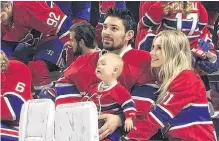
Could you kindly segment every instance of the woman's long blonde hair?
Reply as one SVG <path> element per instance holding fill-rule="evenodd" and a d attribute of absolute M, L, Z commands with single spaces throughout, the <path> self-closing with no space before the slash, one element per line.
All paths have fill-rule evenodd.
<path fill-rule="evenodd" d="M 0 55 L 0 59 L 1 71 L 4 72 L 6 71 L 8 64 L 8 59 L 4 52 L 1 50 Z"/>
<path fill-rule="evenodd" d="M 158 70 L 154 68 L 152 69 L 157 73 L 158 81 L 162 83 L 161 84 L 159 89 L 158 92 L 160 93 L 158 97 L 157 103 L 159 103 L 167 93 L 170 84 L 173 80 L 181 71 L 189 69 L 193 69 L 191 64 L 192 60 L 191 56 L 190 45 L 188 39 L 186 35 L 180 31 L 174 30 L 164 30 L 159 33 L 155 38 L 153 42 L 158 38 L 162 39 L 161 40 L 161 51 L 164 59 L 163 64 Z"/>

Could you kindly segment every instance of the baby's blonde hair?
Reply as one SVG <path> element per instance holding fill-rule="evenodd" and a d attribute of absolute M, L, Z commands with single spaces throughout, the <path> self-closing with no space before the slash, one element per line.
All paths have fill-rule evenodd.
<path fill-rule="evenodd" d="M 8 59 L 5 53 L 1 50 L 0 57 L 0 59 L 1 71 L 4 72 L 6 71 L 8 64 Z"/>
<path fill-rule="evenodd" d="M 124 63 L 121 57 L 118 55 L 114 53 L 109 53 L 109 52 L 105 54 L 102 56 L 109 57 L 110 57 L 111 63 L 115 65 L 113 66 L 116 67 L 119 69 L 116 77 L 118 78 L 121 74 L 123 70 L 124 64 Z"/>
<path fill-rule="evenodd" d="M 186 35 L 180 31 L 174 30 L 164 30 L 159 33 L 155 38 L 153 42 L 158 38 L 161 38 L 161 52 L 164 58 L 164 60 L 163 64 L 160 68 L 159 70 L 153 68 L 156 73 L 157 71 L 158 77 L 158 79 L 161 84 L 159 91 L 159 96 L 157 102 L 159 103 L 163 98 L 166 94 L 169 88 L 170 83 L 171 83 L 178 74 L 184 70 L 191 69 L 192 69 L 192 64 L 191 66 L 192 61 L 191 56 L 190 45 L 188 39 Z"/>

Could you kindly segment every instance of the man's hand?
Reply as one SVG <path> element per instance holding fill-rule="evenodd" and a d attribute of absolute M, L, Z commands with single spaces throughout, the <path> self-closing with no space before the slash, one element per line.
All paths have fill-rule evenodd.
<path fill-rule="evenodd" d="M 114 132 L 121 124 L 121 120 L 118 115 L 108 114 L 101 114 L 103 115 L 99 115 L 99 119 L 103 119 L 105 122 L 105 123 L 99 130 L 99 137 L 101 141 L 103 139 Z"/>
<path fill-rule="evenodd" d="M 207 60 L 203 60 L 197 61 L 197 64 L 201 70 L 205 72 L 210 74 L 211 73 L 216 72 L 219 68 L 219 53 L 217 53 L 217 58 L 216 62 L 212 63 L 211 62 Z"/>
<path fill-rule="evenodd" d="M 208 40 L 206 41 L 203 39 L 199 39 L 198 44 L 198 46 L 202 48 L 205 52 L 208 52 L 210 48 L 210 42 L 212 41 Z"/>

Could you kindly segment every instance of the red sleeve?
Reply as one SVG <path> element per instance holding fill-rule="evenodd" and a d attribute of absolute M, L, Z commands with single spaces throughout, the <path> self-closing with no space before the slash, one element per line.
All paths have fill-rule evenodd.
<path fill-rule="evenodd" d="M 70 80 L 63 76 L 59 78 L 56 82 L 55 89 L 56 87 L 56 95 L 55 104 L 56 106 L 61 104 L 74 103 L 80 101 L 82 98 L 82 96 L 75 85 Z"/>
<path fill-rule="evenodd" d="M 157 2 L 147 1 L 141 1 L 140 4 L 139 17 L 140 15 L 139 19 L 141 19 L 146 13 L 154 3 L 155 3 Z"/>
<path fill-rule="evenodd" d="M 204 26 L 202 28 L 201 26 L 199 30 L 201 31 L 208 22 L 208 14 L 205 8 L 202 4 L 203 3 L 199 2 L 199 10 L 200 12 L 199 19 L 200 17 L 199 22 L 200 24 Z"/>
<path fill-rule="evenodd" d="M 107 12 L 108 8 L 116 6 L 115 5 L 115 1 L 101 1 L 100 0 L 99 5 L 100 14 L 103 14 Z"/>
<path fill-rule="evenodd" d="M 131 98 L 131 94 L 127 91 L 129 90 L 124 89 L 126 88 L 122 86 L 123 85 L 117 84 L 116 89 L 114 89 L 113 93 L 112 91 L 112 96 L 116 102 L 120 105 L 121 105 L 121 109 L 122 108 L 126 118 L 130 117 L 135 118 L 136 114 L 136 110 L 134 102 Z"/>
<path fill-rule="evenodd" d="M 112 91 L 112 95 L 111 95 L 118 104 L 121 105 L 126 101 L 132 98 L 131 97 L 131 96 L 129 92 L 124 87 L 119 84 L 118 83 L 116 87 L 115 85 L 115 88 L 113 92 Z"/>
<path fill-rule="evenodd" d="M 28 1 L 30 2 L 25 2 L 26 4 L 21 8 L 25 8 L 28 15 L 28 17 L 26 17 L 26 21 L 29 22 L 30 26 L 39 31 L 46 34 L 52 34 L 50 35 L 56 34 L 65 15 L 55 4 L 53 4 L 49 7 L 46 2 L 41 1 Z"/>
<path fill-rule="evenodd" d="M 153 75 L 152 76 L 151 65 L 151 57 L 149 53 L 150 52 L 142 51 L 142 53 L 139 52 L 139 59 L 141 63 L 140 66 L 141 64 L 140 69 L 141 67 L 141 73 L 137 81 L 138 86 L 139 85 L 146 84 L 151 83 L 149 84 L 156 82 L 154 81 L 155 79 Z"/>
<path fill-rule="evenodd" d="M 26 19 L 26 21 L 30 27 L 37 30 L 46 35 L 58 35 L 59 39 L 61 39 L 62 42 L 65 43 L 70 40 L 70 36 L 68 30 L 72 24 L 71 20 L 67 18 L 67 16 L 59 9 L 57 5 L 52 2 L 48 6 L 47 2 L 39 1 L 28 1 L 30 2 L 25 2 L 25 4 L 24 6 L 20 6 L 20 8 L 25 8 L 28 17 L 24 19 Z"/>
<path fill-rule="evenodd" d="M 165 6 L 166 2 L 156 2 L 156 3 L 150 6 L 151 5 L 146 5 L 150 7 L 149 9 L 140 20 L 139 26 L 143 25 L 147 27 L 152 27 L 156 25 L 158 25 L 162 22 L 163 18 L 165 15 L 164 8 L 164 4 Z"/>

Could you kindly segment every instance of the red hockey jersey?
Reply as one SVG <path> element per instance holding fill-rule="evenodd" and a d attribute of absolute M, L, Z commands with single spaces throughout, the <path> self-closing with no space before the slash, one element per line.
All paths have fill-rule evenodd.
<path fill-rule="evenodd" d="M 31 86 L 32 77 L 31 79 L 31 73 L 29 69 L 26 65 L 21 62 L 15 60 L 11 60 L 8 65 L 7 71 L 3 73 L 2 71 L 0 75 L 5 77 L 1 77 L 1 95 L 0 93 L 1 101 L 1 120 L 11 120 L 9 121 L 19 120 L 20 113 L 22 105 L 26 100 L 32 99 Z"/>
<path fill-rule="evenodd" d="M 201 48 L 198 45 L 198 39 L 200 36 L 202 30 L 207 23 L 208 21 L 208 17 L 206 9 L 204 7 L 201 2 L 190 2 L 192 8 L 190 12 L 183 12 L 182 7 L 175 5 L 171 6 L 175 8 L 174 11 L 170 10 L 171 11 L 166 11 L 165 7 L 169 2 L 165 1 L 161 2 L 156 2 L 155 4 L 151 5 L 149 9 L 145 14 L 140 20 L 139 22 L 139 26 L 144 26 L 149 28 L 151 27 L 160 25 L 160 26 L 156 32 L 160 33 L 158 32 L 166 29 L 179 30 L 185 33 L 189 39 L 190 41 L 191 50 L 195 56 L 202 58 L 205 58 L 205 51 Z"/>
<path fill-rule="evenodd" d="M 94 102 L 96 104 L 99 111 L 105 113 L 114 113 L 119 111 L 123 111 L 123 114 L 124 112 L 126 118 L 135 118 L 136 114 L 136 111 L 134 102 L 131 98 L 131 95 L 120 83 L 116 82 L 111 85 L 112 86 L 105 87 L 107 86 L 101 86 L 103 85 L 103 81 L 98 84 L 92 85 L 89 90 L 88 94 L 82 99 L 85 101 L 90 100 Z"/>
<path fill-rule="evenodd" d="M 132 130 L 127 136 L 130 138 L 138 140 L 138 141 L 147 140 L 155 134 L 160 127 L 164 135 L 166 134 L 169 140 L 170 141 L 174 140 L 197 141 L 215 141 L 216 139 L 214 126 L 208 111 L 208 104 L 206 92 L 205 87 L 199 76 L 190 70 L 184 70 L 172 81 L 169 87 L 169 90 L 166 95 L 160 103 L 155 105 L 151 111 L 141 120 L 136 120 L 135 122 L 136 130 Z"/>

